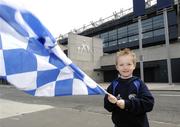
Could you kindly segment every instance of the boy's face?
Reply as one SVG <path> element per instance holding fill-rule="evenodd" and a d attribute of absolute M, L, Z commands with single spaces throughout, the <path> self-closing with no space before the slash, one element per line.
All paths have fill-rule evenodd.
<path fill-rule="evenodd" d="M 131 77 L 132 77 L 133 72 L 135 68 L 135 65 L 133 63 L 133 57 L 130 55 L 126 55 L 122 56 L 119 56 L 117 60 L 117 63 L 116 68 L 119 72 L 121 76 L 121 78 L 126 79 L 130 78 Z"/>

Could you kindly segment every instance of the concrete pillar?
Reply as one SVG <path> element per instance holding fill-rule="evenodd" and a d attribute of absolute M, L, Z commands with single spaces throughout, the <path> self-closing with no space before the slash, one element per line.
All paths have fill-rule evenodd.
<path fill-rule="evenodd" d="M 68 36 L 68 56 L 73 62 L 75 64 L 80 68 L 89 76 L 94 80 L 97 82 L 99 82 L 103 81 L 103 74 L 100 72 L 95 72 L 94 69 L 100 68 L 100 58 L 103 54 L 103 50 L 102 41 L 101 39 L 88 37 L 83 36 L 74 34 L 73 33 L 69 33 Z"/>

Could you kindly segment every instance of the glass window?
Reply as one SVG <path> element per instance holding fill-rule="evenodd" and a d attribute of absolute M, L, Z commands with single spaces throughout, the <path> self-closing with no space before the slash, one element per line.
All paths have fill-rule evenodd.
<path fill-rule="evenodd" d="M 165 34 L 164 29 L 163 27 L 163 29 L 159 29 L 154 31 L 154 36 L 158 36 L 163 35 Z"/>
<path fill-rule="evenodd" d="M 108 47 L 108 43 L 103 43 L 103 47 Z"/>
<path fill-rule="evenodd" d="M 118 44 L 121 44 L 129 42 L 128 41 L 128 39 L 127 38 L 123 38 L 118 40 Z"/>
<path fill-rule="evenodd" d="M 108 40 L 108 32 L 104 33 L 103 32 L 100 36 L 101 39 L 103 39 L 103 42 L 107 42 Z"/>
<path fill-rule="evenodd" d="M 138 35 L 134 35 L 136 36 L 130 36 L 129 38 L 129 42 L 135 41 L 138 40 Z"/>
<path fill-rule="evenodd" d="M 171 11 L 173 12 L 168 12 L 168 23 L 169 27 L 171 25 L 176 25 L 177 23 L 177 16 L 175 15 L 177 15 L 175 11 Z"/>
<path fill-rule="evenodd" d="M 153 29 L 161 28 L 164 27 L 163 16 L 162 15 L 158 15 L 160 16 L 153 17 Z"/>
<path fill-rule="evenodd" d="M 153 32 L 152 31 L 150 32 L 143 33 L 143 39 L 144 39 L 148 38 L 153 37 Z"/>
<path fill-rule="evenodd" d="M 109 32 L 109 41 L 116 40 L 117 38 L 117 30 L 113 30 Z"/>
<path fill-rule="evenodd" d="M 128 25 L 128 34 L 129 36 L 132 35 L 138 34 L 138 23 L 133 23 L 135 24 Z"/>
<path fill-rule="evenodd" d="M 152 18 L 144 20 L 142 22 L 142 32 L 143 32 L 147 31 L 152 30 Z"/>
<path fill-rule="evenodd" d="M 111 41 L 109 42 L 109 46 L 113 46 L 117 45 L 117 40 L 113 41 Z"/>
<path fill-rule="evenodd" d="M 127 26 L 123 27 L 122 27 L 118 29 L 118 38 L 128 37 L 127 36 Z"/>

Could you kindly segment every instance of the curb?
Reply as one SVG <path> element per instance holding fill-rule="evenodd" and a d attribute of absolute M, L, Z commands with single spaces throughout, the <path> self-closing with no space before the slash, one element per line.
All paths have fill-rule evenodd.
<path fill-rule="evenodd" d="M 165 88 L 156 88 L 158 89 L 154 88 L 149 88 L 150 91 L 169 91 L 180 92 L 180 86 L 179 84 L 177 89 L 173 88 L 174 89 L 169 88 L 163 89 Z M 9 88 L 17 88 L 15 86 L 11 85 L 6 85 L 0 84 L 0 87 Z M 101 87 L 106 90 L 107 86 L 103 86 L 103 84 Z"/>
<path fill-rule="evenodd" d="M 169 91 L 180 92 L 179 88 L 178 90 L 176 90 L 172 89 L 174 90 L 170 89 L 171 90 L 167 89 L 148 89 L 151 91 L 167 91 L 168 92 Z"/>

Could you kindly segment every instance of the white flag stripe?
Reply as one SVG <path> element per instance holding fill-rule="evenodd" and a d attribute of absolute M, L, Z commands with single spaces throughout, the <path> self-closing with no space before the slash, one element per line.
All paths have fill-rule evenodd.
<path fill-rule="evenodd" d="M 6 76 L 6 72 L 5 72 L 5 64 L 4 63 L 3 53 L 2 50 L 0 49 L 0 76 Z M 1 38 L 0 38 L 1 39 Z M 0 41 L 1 41 L 1 40 Z"/>
<path fill-rule="evenodd" d="M 36 71 L 34 72 L 29 72 L 17 74 L 9 75 L 7 76 L 7 80 L 11 83 L 15 85 L 18 89 L 25 90 L 31 90 L 36 89 L 36 81 L 37 73 Z"/>
<path fill-rule="evenodd" d="M 49 97 L 54 96 L 55 96 L 55 91 L 54 93 L 55 86 L 55 82 L 51 82 L 49 83 L 44 85 L 38 88 L 37 89 L 35 93 L 35 96 L 51 96 Z"/>
<path fill-rule="evenodd" d="M 49 59 L 49 55 L 48 57 L 42 56 L 36 54 L 35 57 L 36 55 L 37 61 L 37 71 L 41 71 L 48 70 L 57 69 L 57 67 L 49 63 L 48 64 Z"/>
<path fill-rule="evenodd" d="M 75 95 L 88 95 L 87 87 L 86 86 L 81 80 L 74 79 L 73 82 L 73 89 L 72 94 Z"/>
<path fill-rule="evenodd" d="M 7 23 L 0 17 L 0 22 L 1 26 L 0 24 L 0 29 L 1 35 L 3 33 L 7 33 L 12 36 L 16 38 L 18 40 L 22 41 L 23 42 L 27 42 L 27 38 L 26 38 L 22 36 L 17 32 Z"/>
<path fill-rule="evenodd" d="M 10 35 L 4 34 L 6 33 L 1 33 L 1 38 L 3 43 L 4 41 L 7 42 L 2 44 L 2 48 L 5 50 L 11 49 L 15 49 L 19 48 L 20 50 L 20 48 L 25 49 L 27 49 L 28 41 L 26 40 L 27 41 L 22 41 L 17 39 Z"/>
<path fill-rule="evenodd" d="M 95 82 L 90 78 L 86 75 L 85 74 L 84 81 L 87 85 L 88 86 L 91 88 L 95 88 L 98 84 Z"/>
<path fill-rule="evenodd" d="M 55 47 L 51 49 L 56 56 L 63 61 L 66 65 L 69 65 L 73 62 L 68 58 L 67 57 L 64 53 L 57 44 Z"/>
<path fill-rule="evenodd" d="M 57 78 L 57 81 L 60 80 L 72 79 L 74 77 L 73 72 L 73 70 L 68 66 L 67 66 L 62 69 L 61 70 Z"/>

